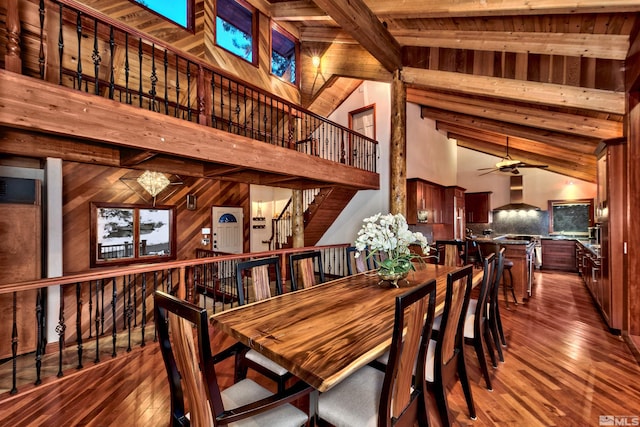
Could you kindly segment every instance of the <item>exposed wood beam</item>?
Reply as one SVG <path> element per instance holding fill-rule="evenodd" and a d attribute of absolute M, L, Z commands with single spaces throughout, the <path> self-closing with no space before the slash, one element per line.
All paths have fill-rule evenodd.
<path fill-rule="evenodd" d="M 596 138 L 587 138 L 564 134 L 516 125 L 512 125 L 507 123 L 474 117 L 426 107 L 422 107 L 422 116 L 439 122 L 443 122 L 472 129 L 477 129 L 495 133 L 527 139 L 541 142 L 553 147 L 562 147 L 567 148 L 575 152 L 586 154 L 593 154 L 597 145 L 600 140 Z"/>
<path fill-rule="evenodd" d="M 490 51 L 585 57 L 621 60 L 626 58 L 629 47 L 629 40 L 627 35 L 558 33 L 528 32 L 479 31 L 445 31 L 397 29 L 390 32 L 401 45 Z M 324 32 L 330 34 L 330 29 L 323 28 Z"/>
<path fill-rule="evenodd" d="M 567 108 L 576 108 L 584 110 L 620 114 L 625 114 L 625 93 L 603 90 L 548 83 L 543 83 L 473 75 L 454 72 L 430 70 L 408 67 L 404 67 L 403 72 L 403 78 L 406 83 L 433 89 L 447 90 L 474 95 L 485 96 L 544 105 Z"/>
<path fill-rule="evenodd" d="M 582 136 L 589 138 L 608 139 L 623 136 L 623 123 L 615 121 L 566 113 L 555 112 L 527 106 L 508 104 L 492 100 L 471 98 L 466 96 L 436 92 L 415 88 L 407 88 L 407 101 L 421 105 L 489 119 L 496 121 L 501 121 L 517 125 L 548 130 Z"/>
<path fill-rule="evenodd" d="M 315 4 L 325 11 L 348 33 L 355 39 L 368 51 L 390 72 L 402 68 L 402 62 L 400 46 L 379 19 L 372 13 L 363 0 L 352 0 L 348 1 L 338 0 L 314 0 Z"/>
<path fill-rule="evenodd" d="M 403 0 L 402 2 L 385 0 L 367 0 L 367 4 L 374 13 L 382 18 L 388 17 L 399 18 L 435 18 L 469 16 L 494 16 L 559 14 L 602 13 L 605 7 L 607 12 L 640 12 L 640 0 L 607 0 L 606 4 L 601 0 L 512 0 L 458 0 L 454 2 L 444 2 L 440 0 Z"/>
<path fill-rule="evenodd" d="M 246 170 L 246 168 L 238 166 L 222 164 L 207 164 L 204 168 L 204 175 L 208 177 L 215 178 L 225 176 L 231 174 L 240 172 Z"/>
<path fill-rule="evenodd" d="M 322 54 L 320 76 L 324 79 L 331 76 L 349 77 L 364 80 L 369 80 L 390 82 L 392 75 L 380 62 L 361 46 L 357 45 L 341 44 L 333 44 Z"/>
<path fill-rule="evenodd" d="M 36 131 L 44 133 L 62 135 L 107 144 L 208 162 L 220 163 L 224 162 L 268 173 L 293 175 L 301 178 L 365 189 L 379 189 L 379 177 L 377 173 L 355 170 L 351 167 L 285 148 L 264 143 L 204 126 L 69 89 L 44 83 L 36 79 L 0 70 L 0 126 Z M 105 116 L 118 125 L 105 130 Z M 59 108 L 59 101 L 64 99 L 64 108 Z"/>
<path fill-rule="evenodd" d="M 313 1 L 307 0 L 302 0 L 298 1 L 294 1 L 278 2 L 271 5 L 271 18 L 277 21 L 331 21 L 332 19 L 329 14 L 317 6 Z"/>
<path fill-rule="evenodd" d="M 334 43 L 353 44 L 357 44 L 357 41 L 348 33 L 340 28 L 332 27 L 303 27 L 300 31 L 300 37 L 302 42 L 311 42 Z"/>
<path fill-rule="evenodd" d="M 149 160 L 155 156 L 156 156 L 156 153 L 145 151 L 135 150 L 124 148 L 120 152 L 120 162 L 121 166 L 126 167 L 134 166 Z"/>

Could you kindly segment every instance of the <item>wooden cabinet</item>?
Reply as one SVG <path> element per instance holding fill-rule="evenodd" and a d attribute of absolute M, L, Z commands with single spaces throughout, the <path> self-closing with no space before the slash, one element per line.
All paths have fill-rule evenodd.
<path fill-rule="evenodd" d="M 466 226 L 465 219 L 465 189 L 456 186 L 445 187 L 444 194 L 444 221 L 447 226 L 447 231 L 452 239 L 464 240 L 466 234 L 465 231 Z"/>
<path fill-rule="evenodd" d="M 475 193 L 465 193 L 466 223 L 491 223 L 491 211 L 490 198 L 491 192 L 477 192 Z"/>
<path fill-rule="evenodd" d="M 576 272 L 576 242 L 573 240 L 565 240 L 541 239 L 542 251 L 542 269 L 550 269 L 567 271 Z"/>
<path fill-rule="evenodd" d="M 418 178 L 407 179 L 407 221 L 409 224 L 426 223 L 439 224 L 444 223 L 444 187 Z M 418 221 L 418 213 L 421 211 L 426 212 L 426 220 Z"/>

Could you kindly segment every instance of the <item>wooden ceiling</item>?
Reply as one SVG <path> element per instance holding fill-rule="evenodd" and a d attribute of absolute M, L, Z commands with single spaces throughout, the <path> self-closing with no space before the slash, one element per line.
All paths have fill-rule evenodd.
<path fill-rule="evenodd" d="M 344 79 L 343 97 L 349 96 L 354 80 L 390 81 L 392 71 L 401 67 L 409 101 L 422 105 L 422 116 L 436 120 L 438 129 L 457 140 L 459 146 L 502 157 L 508 140 L 510 156 L 526 162 L 549 165 L 548 170 L 590 182 L 596 182 L 595 149 L 600 140 L 624 136 L 623 121 L 625 110 L 625 86 L 624 73 L 631 35 L 635 34 L 640 0 L 582 1 L 548 0 L 351 0 L 270 1 L 272 19 L 297 27 L 303 51 L 301 97 L 304 105 L 325 116 L 330 106 L 340 105 L 336 96 Z M 310 57 L 317 53 L 323 58 L 318 73 L 310 64 Z"/>

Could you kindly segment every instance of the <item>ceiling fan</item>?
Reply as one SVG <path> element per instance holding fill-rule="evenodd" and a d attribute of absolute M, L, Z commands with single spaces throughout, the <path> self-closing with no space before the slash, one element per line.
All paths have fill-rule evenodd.
<path fill-rule="evenodd" d="M 518 168 L 547 168 L 549 165 L 540 165 L 527 163 L 522 161 L 511 158 L 509 154 L 509 141 L 507 137 L 506 146 L 506 153 L 504 157 L 500 161 L 496 163 L 494 167 L 486 168 L 481 168 L 477 170 L 482 171 L 486 170 L 489 171 L 480 175 L 482 176 L 497 171 L 511 173 L 515 175 L 521 174 Z"/>

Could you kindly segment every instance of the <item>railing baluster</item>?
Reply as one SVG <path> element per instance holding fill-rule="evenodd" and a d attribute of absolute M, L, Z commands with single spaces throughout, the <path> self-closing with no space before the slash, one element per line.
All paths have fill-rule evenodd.
<path fill-rule="evenodd" d="M 13 395 L 18 392 L 17 385 L 17 357 L 18 341 L 17 318 L 17 292 L 13 291 L 12 308 L 13 315 L 12 324 L 12 342 L 11 346 L 12 350 L 12 388 L 9 394 Z"/>
<path fill-rule="evenodd" d="M 99 88 L 99 70 L 101 59 L 100 53 L 98 47 L 98 20 L 94 18 L 94 46 L 92 54 L 92 59 L 94 64 L 95 92 L 96 95 L 100 95 Z"/>
<path fill-rule="evenodd" d="M 116 323 L 116 311 L 117 293 L 116 280 L 115 275 L 112 279 L 112 299 L 111 303 L 112 307 L 112 357 L 116 357 L 117 328 Z"/>
<path fill-rule="evenodd" d="M 192 116 L 191 105 L 191 72 L 190 70 L 191 62 L 189 59 L 187 62 L 187 76 L 186 74 L 187 80 L 187 121 L 191 121 Z"/>
<path fill-rule="evenodd" d="M 213 128 L 217 128 L 217 121 L 215 112 L 216 110 L 216 102 L 215 104 L 216 97 L 216 93 L 215 78 L 216 74 L 212 72 L 211 84 L 210 82 L 212 98 L 211 103 L 211 127 Z"/>
<path fill-rule="evenodd" d="M 59 361 L 57 377 L 63 377 L 63 354 L 65 338 L 65 333 L 66 327 L 64 313 L 64 289 L 62 285 L 59 286 L 60 299 L 59 312 L 59 316 L 58 323 L 55 330 L 58 335 L 59 349 Z"/>
<path fill-rule="evenodd" d="M 178 118 L 179 116 L 180 107 L 181 103 L 180 96 L 180 92 L 179 71 L 179 58 L 177 54 L 176 56 L 176 84 L 175 88 L 176 92 L 176 108 L 174 111 L 174 117 Z"/>
<path fill-rule="evenodd" d="M 36 378 L 35 385 L 41 384 L 41 378 L 42 356 L 45 353 L 47 341 L 46 336 L 46 319 L 47 315 L 45 309 L 47 290 L 46 288 L 39 288 L 37 292 L 36 310 L 37 332 L 36 363 Z"/>
<path fill-rule="evenodd" d="M 131 281 L 131 275 L 127 275 L 128 290 L 127 293 L 127 303 L 125 313 L 125 315 L 128 333 L 128 341 L 127 352 L 131 351 L 132 327 L 131 323 L 134 311 L 134 308 L 132 300 Z"/>
<path fill-rule="evenodd" d="M 166 48 L 164 51 L 164 89 L 165 111 L 165 115 L 169 115 L 168 82 L 168 53 Z"/>
<path fill-rule="evenodd" d="M 146 273 L 142 273 L 142 284 L 141 295 L 142 299 L 141 330 L 141 337 L 142 339 L 141 346 L 145 348 L 145 338 L 146 316 Z"/>
<path fill-rule="evenodd" d="M 152 62 L 151 73 L 150 77 L 151 89 L 148 93 L 152 96 L 149 104 L 149 110 L 156 111 L 155 102 L 156 104 L 156 87 L 158 79 L 156 74 L 155 55 L 155 44 L 152 44 L 151 60 Z"/>
<path fill-rule="evenodd" d="M 139 100 L 139 107 L 142 108 L 143 104 L 143 68 L 142 61 L 143 63 L 143 54 L 142 39 L 139 39 L 138 48 L 139 70 L 139 88 L 138 92 Z"/>
<path fill-rule="evenodd" d="M 129 86 L 130 71 L 129 56 L 129 40 L 128 42 L 129 34 L 125 32 L 125 63 L 124 67 L 125 71 L 125 103 L 131 105 L 132 103 L 132 97 L 130 93 Z"/>
<path fill-rule="evenodd" d="M 115 49 L 114 30 L 113 26 L 110 26 L 110 36 L 109 40 L 110 52 L 110 70 L 109 74 L 110 78 L 109 91 L 109 99 L 114 99 L 115 80 L 114 73 L 114 55 Z"/>
<path fill-rule="evenodd" d="M 81 47 L 82 31 L 82 27 L 81 12 L 78 11 L 77 14 L 76 28 L 78 41 L 77 60 L 77 75 L 78 89 L 81 90 L 82 88 L 82 54 Z M 62 56 L 60 59 L 62 63 Z"/>
<path fill-rule="evenodd" d="M 59 85 L 63 85 L 62 75 L 63 77 L 63 56 L 64 48 L 63 25 L 63 6 L 61 3 L 59 6 L 59 28 L 58 43 L 59 65 Z"/>
<path fill-rule="evenodd" d="M 82 360 L 83 352 L 82 329 L 82 308 L 83 304 L 82 297 L 82 287 L 79 281 L 76 285 L 76 333 L 78 362 L 77 369 L 83 369 L 83 358 Z M 90 287 L 90 281 L 89 283 L 89 289 Z"/>
<path fill-rule="evenodd" d="M 103 278 L 101 281 L 100 279 L 101 299 L 101 313 L 100 320 L 101 330 L 100 335 L 104 335 L 105 313 L 106 312 L 105 307 L 105 282 Z"/>
<path fill-rule="evenodd" d="M 45 72 L 45 65 L 44 42 L 44 29 L 45 9 L 44 0 L 40 0 L 39 5 L 39 13 L 40 33 L 39 56 L 38 60 L 39 64 L 40 79 L 44 80 Z"/>
<path fill-rule="evenodd" d="M 99 294 L 100 290 L 99 289 L 99 284 L 102 280 L 95 280 L 95 299 L 96 297 L 95 304 L 96 308 L 95 309 L 95 329 L 96 333 L 95 337 L 96 347 L 96 352 L 94 362 L 97 363 L 100 361 L 99 339 L 100 337 L 99 328 L 100 330 L 100 313 Z"/>

